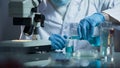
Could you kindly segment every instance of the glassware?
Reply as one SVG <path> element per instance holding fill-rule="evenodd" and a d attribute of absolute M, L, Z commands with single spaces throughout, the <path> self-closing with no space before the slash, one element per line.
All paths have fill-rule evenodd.
<path fill-rule="evenodd" d="M 67 45 L 66 48 L 66 53 L 73 53 L 73 48 L 74 44 L 73 40 L 69 40 Z"/>
<path fill-rule="evenodd" d="M 69 33 L 70 39 L 79 39 L 78 32 L 77 31 L 78 23 L 71 23 L 70 26 L 70 32 Z"/>
<path fill-rule="evenodd" d="M 93 32 L 92 37 L 89 41 L 91 45 L 97 48 L 100 47 L 100 37 L 99 28 L 98 27 L 94 27 L 93 30 Z"/>
<path fill-rule="evenodd" d="M 76 41 L 79 40 L 78 32 L 77 31 L 78 23 L 71 23 L 67 26 L 69 26 L 69 35 L 67 41 L 68 41 L 66 47 L 66 53 L 71 53 L 71 55 L 74 51 L 74 46 L 76 45 Z"/>
<path fill-rule="evenodd" d="M 105 22 L 101 24 L 100 27 L 100 40 L 101 44 L 100 49 L 100 54 L 101 58 L 107 59 L 107 61 L 112 59 L 112 53 L 113 49 L 112 51 L 113 47 L 113 28 L 111 22 Z"/>

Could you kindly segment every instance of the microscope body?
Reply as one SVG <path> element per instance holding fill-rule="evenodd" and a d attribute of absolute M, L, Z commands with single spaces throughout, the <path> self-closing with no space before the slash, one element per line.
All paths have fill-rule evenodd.
<path fill-rule="evenodd" d="M 45 16 L 39 12 L 37 12 L 37 8 L 39 5 L 41 1 L 39 0 L 10 0 L 9 5 L 9 15 L 13 17 L 13 25 L 24 25 L 25 27 L 23 31 L 24 34 L 28 36 L 33 35 L 33 37 L 37 36 L 38 32 L 38 28 L 41 26 L 42 27 L 44 27 L 44 24 Z M 35 40 L 40 39 L 37 37 L 35 38 L 32 39 Z"/>
<path fill-rule="evenodd" d="M 41 0 L 10 0 L 9 3 L 9 16 L 13 17 L 13 25 L 22 26 L 20 25 L 25 26 L 23 32 L 24 35 L 28 36 L 32 35 L 33 38 L 32 39 L 27 41 L 28 40 L 21 40 L 21 39 L 13 41 L 13 40 L 8 41 L 4 41 L 0 43 L 1 44 L 6 46 L 7 47 L 11 47 L 11 49 L 15 49 L 16 50 L 14 47 L 24 47 L 29 49 L 26 49 L 30 52 L 33 51 L 31 52 L 46 51 L 51 51 L 51 42 L 48 40 L 43 40 L 41 39 L 37 36 L 38 32 L 38 28 L 40 27 L 44 27 L 44 24 L 45 16 L 39 12 L 37 12 L 37 8 L 41 2 Z M 13 48 L 11 45 L 15 45 L 14 46 Z M 44 44 L 41 43 L 45 42 L 44 43 Z"/>
<path fill-rule="evenodd" d="M 38 6 L 39 5 L 39 1 L 37 0 L 10 0 L 9 3 L 9 15 L 13 17 L 23 17 L 21 18 L 31 17 L 31 16 L 33 13 L 32 14 L 31 9 Z"/>

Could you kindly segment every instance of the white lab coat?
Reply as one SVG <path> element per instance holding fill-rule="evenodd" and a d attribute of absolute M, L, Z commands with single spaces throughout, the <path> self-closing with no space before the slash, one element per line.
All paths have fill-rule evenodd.
<path fill-rule="evenodd" d="M 70 32 L 65 28 L 67 28 L 69 23 L 79 23 L 81 19 L 86 18 L 84 17 L 89 16 L 93 14 L 93 13 L 100 12 L 104 12 L 108 14 L 112 17 L 119 21 L 120 23 L 120 0 L 71 0 L 71 1 L 67 7 L 68 7 L 64 15 L 65 16 L 61 15 L 58 11 L 56 11 L 55 7 L 52 6 L 50 2 L 47 1 L 49 0 L 42 0 L 42 2 L 39 6 L 39 9 L 40 13 L 41 13 L 45 15 L 45 20 L 44 27 L 40 27 L 39 29 L 39 33 L 40 39 L 49 39 L 47 38 L 51 35 L 49 34 L 59 34 L 64 35 L 64 33 Z"/>

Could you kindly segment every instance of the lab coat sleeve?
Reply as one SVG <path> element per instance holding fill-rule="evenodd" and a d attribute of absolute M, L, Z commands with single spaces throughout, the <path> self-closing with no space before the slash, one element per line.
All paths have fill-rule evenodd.
<path fill-rule="evenodd" d="M 103 12 L 108 14 L 113 18 L 120 22 L 120 0 L 109 0 L 110 2 L 109 1 L 109 5 L 108 9 L 103 11 Z M 111 2 L 112 2 L 112 3 L 111 4 Z"/>
<path fill-rule="evenodd" d="M 45 10 L 47 6 L 47 0 L 41 0 L 41 2 L 39 6 L 38 7 L 38 11 L 41 12 Z"/>

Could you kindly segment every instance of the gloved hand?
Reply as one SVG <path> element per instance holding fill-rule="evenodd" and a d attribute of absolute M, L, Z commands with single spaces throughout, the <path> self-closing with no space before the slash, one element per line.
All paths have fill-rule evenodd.
<path fill-rule="evenodd" d="M 80 39 L 89 40 L 87 41 L 91 40 L 91 39 L 93 35 L 93 31 L 94 27 L 99 25 L 99 24 L 104 22 L 105 20 L 104 16 L 100 13 L 96 13 L 92 15 L 85 18 L 81 20 L 77 29 L 78 33 L 78 34 L 80 37 Z"/>
<path fill-rule="evenodd" d="M 49 41 L 50 40 L 52 45 L 52 49 L 63 49 L 65 47 L 66 41 L 66 36 L 63 36 L 63 37 L 57 34 L 53 34 L 49 37 Z"/>

